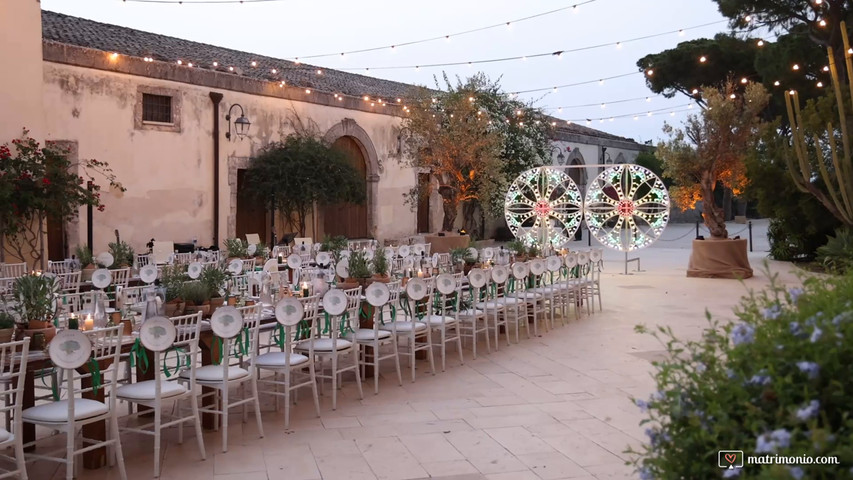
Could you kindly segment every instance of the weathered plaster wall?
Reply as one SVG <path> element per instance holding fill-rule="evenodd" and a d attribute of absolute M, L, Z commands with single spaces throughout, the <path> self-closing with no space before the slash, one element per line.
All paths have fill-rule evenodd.
<path fill-rule="evenodd" d="M 381 239 L 411 235 L 415 229 L 415 215 L 402 202 L 402 194 L 413 186 L 416 178 L 413 170 L 401 168 L 398 161 L 388 157 L 397 153 L 397 132 L 400 119 L 392 116 L 205 87 L 44 61 L 44 85 L 43 102 L 49 139 L 78 141 L 79 157 L 108 161 L 127 189 L 127 193 L 104 192 L 105 213 L 96 212 L 94 219 L 94 252 L 102 251 L 113 237 L 113 230 L 120 226 L 123 238 L 140 251 L 150 238 L 188 242 L 196 237 L 201 245 L 210 245 L 213 232 L 213 140 L 213 105 L 209 97 L 211 90 L 225 94 L 220 109 L 220 238 L 224 240 L 233 231 L 232 188 L 236 182 L 229 174 L 229 163 L 250 157 L 264 145 L 291 133 L 290 120 L 296 113 L 305 123 L 314 122 L 322 136 L 345 120 L 348 125 L 356 124 L 372 144 L 375 164 L 367 169 L 375 168 L 373 208 L 376 236 Z M 134 111 L 140 87 L 176 89 L 181 97 L 180 132 L 137 129 L 134 125 Z M 240 103 L 252 123 L 249 138 L 226 140 L 227 123 L 224 118 L 233 103 Z M 80 241 L 85 239 L 85 216 L 81 216 L 79 225 Z"/>
<path fill-rule="evenodd" d="M 41 17 L 40 3 L 36 0 L 0 1 L 0 65 L 4 66 L 0 80 L 0 110 L 3 114 L 0 120 L 0 145 L 20 136 L 23 127 L 28 127 L 31 136 L 40 140 L 44 137 L 44 117 L 42 109 L 42 62 L 34 60 L 42 58 Z"/>

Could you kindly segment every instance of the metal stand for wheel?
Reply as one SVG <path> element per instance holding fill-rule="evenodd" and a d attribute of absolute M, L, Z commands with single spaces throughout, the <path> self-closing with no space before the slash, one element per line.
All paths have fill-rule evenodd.
<path fill-rule="evenodd" d="M 628 270 L 628 264 L 631 262 L 636 262 L 637 264 L 637 268 L 636 272 L 642 272 L 640 265 L 640 257 L 630 258 L 629 260 L 628 256 L 628 252 L 625 252 L 624 275 L 629 275 Z"/>

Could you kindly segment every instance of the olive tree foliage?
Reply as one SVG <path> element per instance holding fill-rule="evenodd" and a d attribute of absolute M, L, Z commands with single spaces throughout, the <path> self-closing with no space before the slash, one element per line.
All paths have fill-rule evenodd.
<path fill-rule="evenodd" d="M 290 224 L 304 236 L 306 227 L 306 218 L 316 204 L 321 206 L 339 203 L 364 203 L 366 196 L 365 179 L 348 160 L 345 153 L 335 148 L 319 137 L 303 132 L 297 132 L 286 137 L 281 141 L 270 143 L 254 156 L 246 173 L 245 194 L 264 204 L 271 211 L 279 211 Z"/>
<path fill-rule="evenodd" d="M 453 84 L 445 74 L 443 78 L 445 90 L 434 89 L 418 88 L 410 95 L 411 106 L 403 122 L 403 130 L 409 133 L 404 142 L 405 155 L 402 161 L 409 166 L 430 173 L 433 180 L 425 189 L 418 185 L 405 194 L 407 203 L 414 209 L 420 200 L 437 190 L 443 201 L 444 213 L 442 231 L 453 231 L 460 205 L 462 205 L 465 226 L 477 223 L 472 218 L 478 207 L 491 216 L 502 216 L 503 198 L 511 181 L 524 170 L 541 165 L 549 155 L 549 119 L 539 110 L 502 92 L 498 81 L 493 81 L 481 73 L 464 80 L 457 78 Z"/>
<path fill-rule="evenodd" d="M 703 96 L 706 106 L 700 114 L 689 116 L 680 130 L 665 124 L 664 130 L 670 138 L 658 145 L 657 155 L 664 164 L 664 175 L 673 179 L 675 185 L 670 193 L 677 205 L 684 210 L 691 208 L 699 201 L 703 201 L 703 215 L 705 224 L 714 238 L 728 238 L 723 209 L 715 203 L 714 190 L 718 182 L 738 195 L 747 184 L 745 161 L 757 144 L 762 123 L 759 115 L 769 102 L 769 95 L 761 84 L 748 84 L 742 95 L 737 93 L 738 87 L 734 81 L 730 81 L 722 88 L 704 87 Z"/>

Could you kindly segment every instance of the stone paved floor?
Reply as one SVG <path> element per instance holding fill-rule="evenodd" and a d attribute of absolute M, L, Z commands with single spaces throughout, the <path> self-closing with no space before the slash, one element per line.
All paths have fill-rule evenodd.
<path fill-rule="evenodd" d="M 731 317 L 731 308 L 749 288 L 762 288 L 767 277 L 758 271 L 765 253 L 757 252 L 750 257 L 757 276 L 744 282 L 684 278 L 691 235 L 682 240 L 662 243 L 641 253 L 643 272 L 622 276 L 621 254 L 607 253 L 603 283 L 604 310 L 547 333 L 472 359 L 468 349 L 463 366 L 454 351 L 449 352 L 447 371 L 431 377 L 419 363 L 417 383 L 400 386 L 385 373 L 377 396 L 367 387 L 364 400 L 358 400 L 353 381 L 345 382 L 337 411 L 331 411 L 329 396 L 322 398 L 323 418 L 315 418 L 310 402 L 301 402 L 295 409 L 291 429 L 283 428 L 283 414 L 276 414 L 267 402 L 263 416 L 266 438 L 258 438 L 253 417 L 247 424 L 232 422 L 228 453 L 221 453 L 218 432 L 205 433 L 208 459 L 201 462 L 191 433 L 182 445 L 176 445 L 175 432 L 169 432 L 163 457 L 163 480 L 204 478 L 252 480 L 267 479 L 307 480 L 406 479 L 435 478 L 448 480 L 607 479 L 635 478 L 622 451 L 643 441 L 640 411 L 628 400 L 631 395 L 646 397 L 653 389 L 650 361 L 662 355 L 662 347 L 652 338 L 633 333 L 635 323 L 671 325 L 677 333 L 694 338 L 703 326 L 706 307 L 716 316 Z M 127 435 L 122 437 L 130 479 L 151 478 L 153 440 Z M 787 281 L 797 281 L 790 264 L 771 262 L 769 267 Z M 83 471 L 82 479 L 119 478 L 114 470 Z M 30 468 L 30 478 L 49 478 L 54 470 L 41 463 Z M 674 238 L 694 227 L 682 226 L 665 231 L 664 238 Z M 761 228 L 755 249 L 767 250 Z"/>

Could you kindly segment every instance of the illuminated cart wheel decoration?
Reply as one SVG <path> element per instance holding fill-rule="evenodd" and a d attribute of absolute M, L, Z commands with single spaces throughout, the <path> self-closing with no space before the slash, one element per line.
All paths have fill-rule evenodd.
<path fill-rule="evenodd" d="M 585 202 L 585 215 L 587 225 L 592 235 L 605 246 L 623 252 L 629 252 L 641 249 L 650 245 L 660 237 L 669 220 L 670 204 L 669 194 L 662 181 L 651 171 L 638 165 L 619 165 L 608 168 L 594 179 L 588 187 Z"/>
<path fill-rule="evenodd" d="M 572 179 L 562 170 L 545 167 L 539 167 L 524 172 L 513 181 L 505 197 L 505 215 L 508 226 L 515 237 L 528 245 L 549 246 L 558 248 L 570 241 L 581 224 L 583 203 L 581 193 Z"/>

